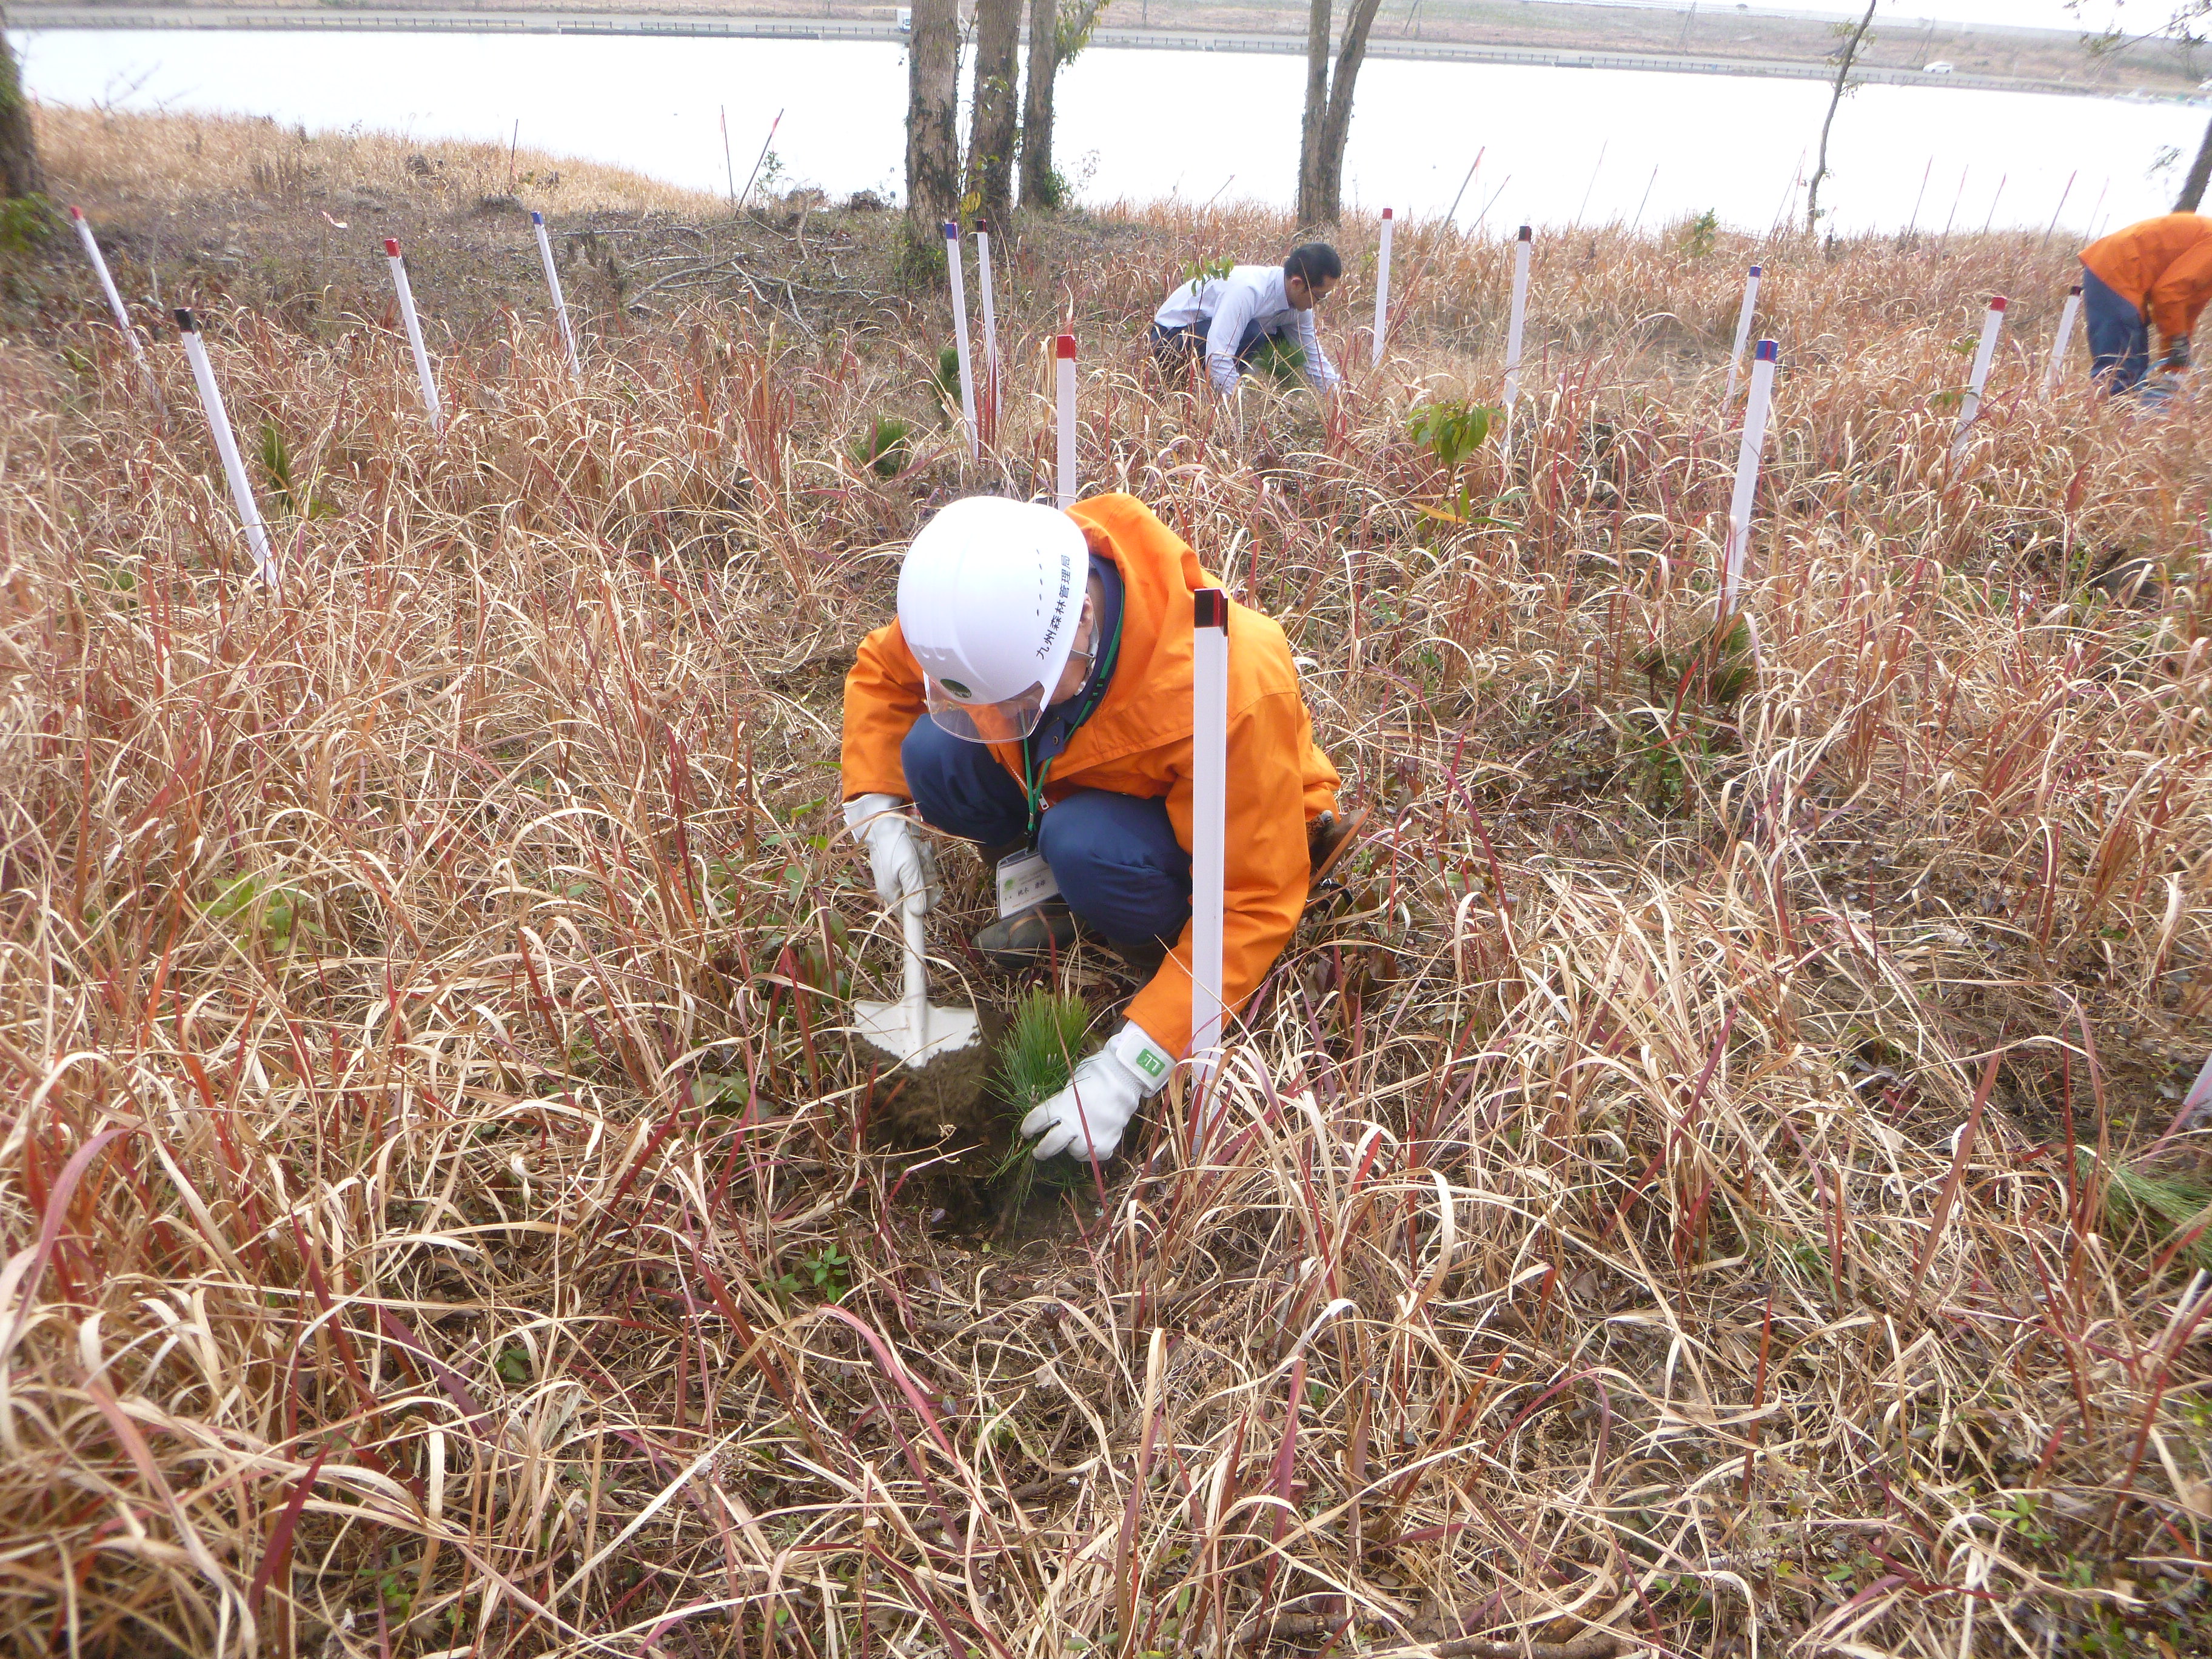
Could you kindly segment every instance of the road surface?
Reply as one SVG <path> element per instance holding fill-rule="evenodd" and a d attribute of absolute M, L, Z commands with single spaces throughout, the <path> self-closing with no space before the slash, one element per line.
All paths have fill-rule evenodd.
<path fill-rule="evenodd" d="M 17 3 L 8 8 L 9 25 L 18 30 L 207 28 L 602 35 L 655 35 L 818 40 L 900 41 L 904 37 L 893 22 L 620 12 L 465 10 L 338 5 L 295 7 Z M 1834 68 L 1818 62 L 1435 42 L 1370 39 L 1368 58 L 1830 80 Z M 1097 48 L 1304 56 L 1304 39 L 1290 33 L 1238 33 L 1159 28 L 1100 27 L 1091 42 Z M 1954 74 L 1932 76 L 1915 70 L 1867 66 L 1853 70 L 1853 82 L 2110 97 L 2120 95 L 2114 88 L 2052 80 Z M 2196 101 L 2160 95 L 2157 101 Z"/>

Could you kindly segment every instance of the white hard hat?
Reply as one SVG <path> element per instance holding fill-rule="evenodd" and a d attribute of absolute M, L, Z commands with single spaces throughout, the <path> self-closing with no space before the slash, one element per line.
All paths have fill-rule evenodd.
<path fill-rule="evenodd" d="M 1015 742 L 1035 729 L 1067 662 L 1085 599 L 1089 552 L 1084 532 L 1069 515 L 1052 507 L 981 495 L 950 502 L 934 515 L 909 545 L 899 576 L 898 613 L 902 634 L 925 675 L 925 700 L 933 720 L 951 734 L 979 743 Z"/>

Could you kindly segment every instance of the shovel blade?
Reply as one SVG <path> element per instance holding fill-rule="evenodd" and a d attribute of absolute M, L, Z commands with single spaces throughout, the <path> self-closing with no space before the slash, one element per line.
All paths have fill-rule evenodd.
<path fill-rule="evenodd" d="M 974 1009 L 926 1006 L 921 1030 L 916 1030 L 910 1004 L 860 1001 L 854 1005 L 855 1029 L 872 1046 L 897 1058 L 903 1064 L 920 1068 L 940 1055 L 968 1048 L 981 1040 L 978 1016 Z"/>

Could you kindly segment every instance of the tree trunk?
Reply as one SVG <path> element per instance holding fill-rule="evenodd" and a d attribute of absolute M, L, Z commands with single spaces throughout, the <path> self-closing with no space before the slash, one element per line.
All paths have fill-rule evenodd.
<path fill-rule="evenodd" d="M 2208 185 L 2208 179 L 2212 179 L 2212 122 L 2209 122 L 2205 135 L 2186 176 L 2174 209 L 2178 212 L 2198 212 Z"/>
<path fill-rule="evenodd" d="M 0 197 L 15 198 L 44 193 L 45 179 L 37 153 L 28 100 L 22 92 L 18 68 L 4 35 L 5 13 L 0 11 Z"/>
<path fill-rule="evenodd" d="M 1819 187 L 1828 172 L 1826 162 L 1829 134 L 1836 110 L 1847 87 L 1848 76 L 1873 19 L 1877 0 L 1869 0 L 1869 7 L 1844 46 L 1828 109 L 1823 121 L 1815 170 L 1808 188 L 1807 230 L 1810 235 L 1817 228 Z"/>
<path fill-rule="evenodd" d="M 958 23 L 957 0 L 913 0 L 909 45 L 909 88 L 906 167 L 908 212 L 917 235 L 937 239 L 936 225 L 957 212 L 960 185 L 957 122 L 957 74 Z"/>
<path fill-rule="evenodd" d="M 1052 157 L 1054 82 L 1058 66 L 1057 31 L 1057 0 L 1030 0 L 1028 56 L 1021 139 L 1020 193 L 1024 206 L 1032 210 L 1054 209 L 1060 205 Z"/>
<path fill-rule="evenodd" d="M 1306 102 L 1302 125 L 1297 216 L 1301 226 L 1332 224 L 1339 219 L 1343 161 L 1358 76 L 1380 0 L 1353 0 L 1332 74 L 1328 62 L 1332 0 L 1313 0 L 1310 15 Z"/>
<path fill-rule="evenodd" d="M 1335 223 L 1340 213 L 1343 159 L 1348 137 L 1357 76 L 1363 63 L 1372 24 L 1379 9 L 1379 0 L 1355 0 L 1334 66 L 1320 142 L 1318 222 Z"/>
<path fill-rule="evenodd" d="M 968 159 L 968 193 L 979 198 L 981 212 L 1002 221 L 1012 207 L 1018 106 L 1015 85 L 1022 0 L 977 0 L 973 111 Z"/>
<path fill-rule="evenodd" d="M 1298 180 L 1296 209 L 1297 222 L 1303 227 L 1322 222 L 1320 181 L 1320 136 L 1327 114 L 1329 42 L 1334 0 L 1310 0 L 1308 41 L 1308 72 L 1302 121 Z"/>

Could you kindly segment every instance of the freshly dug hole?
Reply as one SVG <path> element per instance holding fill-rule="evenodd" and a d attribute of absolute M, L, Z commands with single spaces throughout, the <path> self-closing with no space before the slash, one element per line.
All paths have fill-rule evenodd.
<path fill-rule="evenodd" d="M 878 1055 L 887 1068 L 880 1073 L 870 1112 L 872 1124 L 887 1143 L 901 1146 L 981 1145 L 990 1138 L 1004 1109 L 989 1095 L 994 1026 L 1004 1023 L 980 1008 L 981 1027 L 976 1041 L 962 1048 L 939 1054 L 920 1067 L 892 1062 L 890 1055 Z"/>

